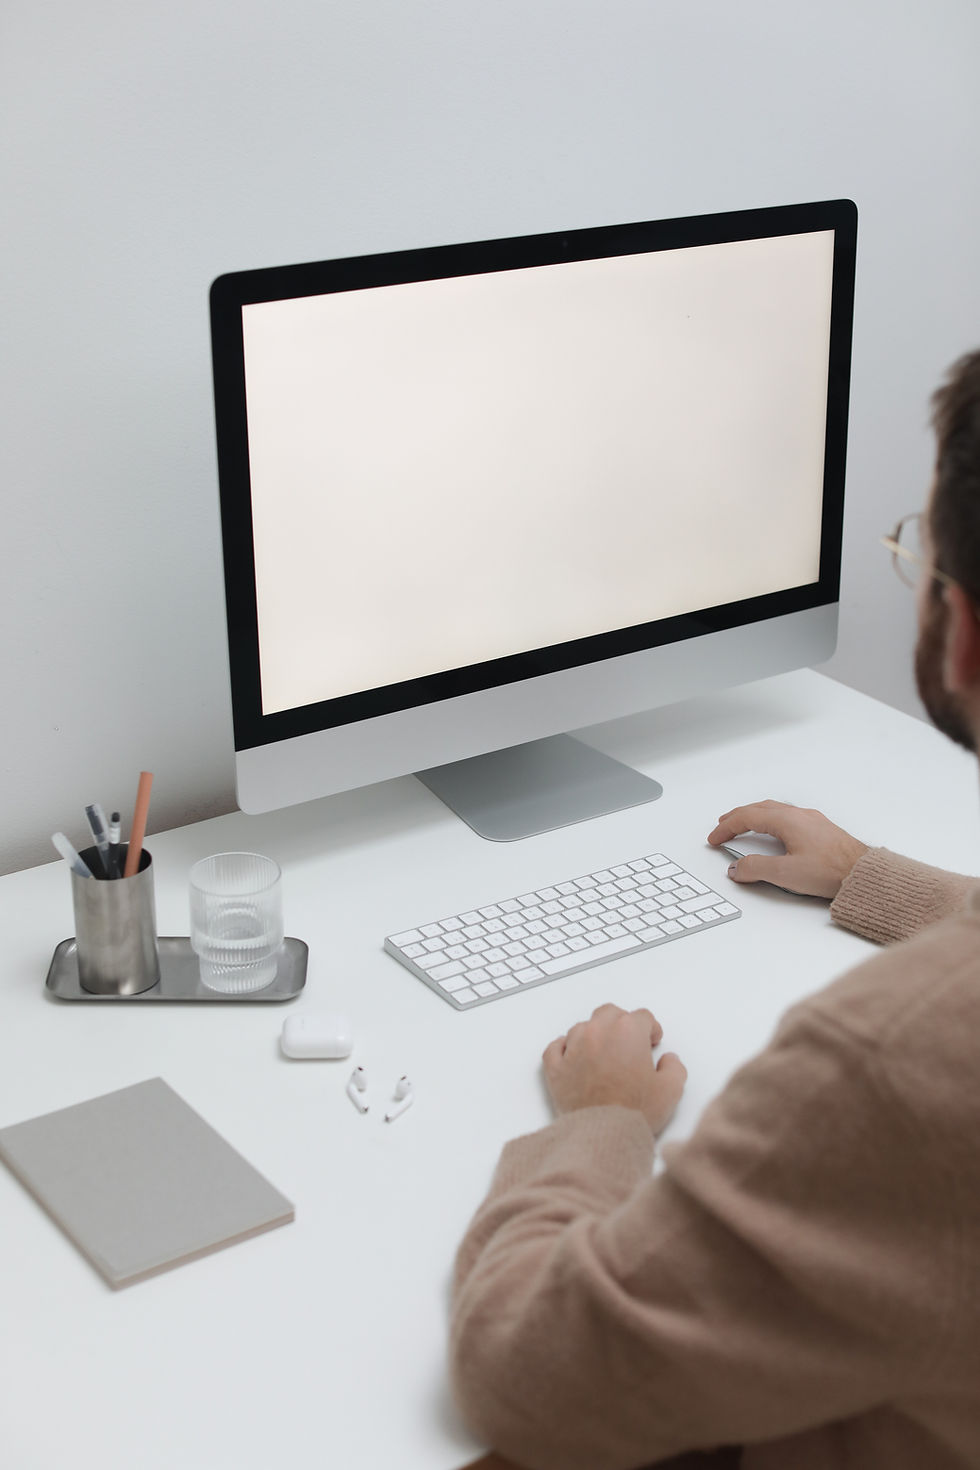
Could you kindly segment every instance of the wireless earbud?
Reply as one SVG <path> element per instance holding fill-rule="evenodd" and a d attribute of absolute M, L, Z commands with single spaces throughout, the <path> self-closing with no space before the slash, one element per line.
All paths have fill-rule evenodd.
<path fill-rule="evenodd" d="M 398 1117 L 410 1107 L 414 1099 L 412 1085 L 406 1076 L 402 1076 L 395 1085 L 394 1094 L 396 1106 L 388 1110 L 385 1115 L 385 1121 L 390 1122 Z"/>
<path fill-rule="evenodd" d="M 346 1090 L 349 1097 L 361 1113 L 367 1113 L 369 1105 L 362 1095 L 365 1091 L 367 1086 L 367 1078 L 363 1067 L 359 1066 L 354 1069 L 348 1082 Z"/>

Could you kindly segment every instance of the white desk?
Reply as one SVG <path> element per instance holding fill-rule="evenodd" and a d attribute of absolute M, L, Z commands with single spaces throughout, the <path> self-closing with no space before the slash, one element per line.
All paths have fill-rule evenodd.
<path fill-rule="evenodd" d="M 735 923 L 460 1014 L 454 1011 L 381 951 L 385 933 L 659 849 L 723 888 L 728 859 L 703 843 L 719 813 L 740 802 L 767 796 L 819 807 L 861 837 L 964 871 L 977 871 L 976 764 L 923 724 L 808 671 L 595 729 L 593 743 L 663 781 L 664 797 L 654 804 L 507 846 L 481 841 L 411 777 L 259 819 L 233 815 L 152 837 L 160 933 L 187 934 L 186 875 L 193 859 L 221 849 L 254 848 L 283 864 L 287 929 L 311 945 L 309 982 L 295 1006 L 348 1011 L 358 1038 L 351 1061 L 287 1062 L 277 1048 L 286 1006 L 91 1004 L 53 1001 L 42 988 L 54 945 L 72 932 L 68 874 L 61 862 L 0 879 L 4 956 L 0 981 L 0 1124 L 7 1124 L 159 1074 L 296 1203 L 295 1223 L 114 1294 L 6 1170 L 0 1167 L 0 1456 L 9 1470 L 259 1470 L 350 1465 L 362 1470 L 450 1470 L 481 1450 L 454 1413 L 443 1375 L 449 1263 L 506 1139 L 549 1119 L 538 1063 L 544 1045 L 605 1000 L 652 1007 L 691 1072 L 670 1136 L 684 1137 L 735 1067 L 762 1045 L 785 1007 L 870 952 L 870 946 L 830 925 L 824 904 L 762 888 L 733 890 L 745 914 Z M 378 1104 L 403 1071 L 417 1086 L 415 1107 L 388 1126 Z M 368 1069 L 377 1102 L 367 1118 L 357 1115 L 343 1089 L 355 1061 Z"/>

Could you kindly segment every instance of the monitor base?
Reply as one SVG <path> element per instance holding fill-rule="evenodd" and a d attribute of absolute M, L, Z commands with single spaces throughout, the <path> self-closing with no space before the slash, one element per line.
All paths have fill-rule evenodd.
<path fill-rule="evenodd" d="M 494 841 L 513 841 L 656 800 L 663 794 L 660 783 L 570 736 L 558 735 L 417 772 L 415 776 L 479 835 Z"/>

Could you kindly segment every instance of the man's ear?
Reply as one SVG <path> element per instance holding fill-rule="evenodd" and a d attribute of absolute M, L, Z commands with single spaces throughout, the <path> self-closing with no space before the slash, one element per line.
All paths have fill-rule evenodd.
<path fill-rule="evenodd" d="M 943 665 L 943 680 L 945 688 L 951 693 L 964 694 L 971 692 L 980 693 L 980 613 L 966 592 L 956 584 L 943 589 L 948 612 Z"/>

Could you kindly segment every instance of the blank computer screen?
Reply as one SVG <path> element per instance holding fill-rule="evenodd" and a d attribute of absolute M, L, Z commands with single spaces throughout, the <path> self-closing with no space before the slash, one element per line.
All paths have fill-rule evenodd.
<path fill-rule="evenodd" d="M 819 578 L 834 231 L 818 231 L 481 273 L 246 304 L 242 316 L 262 713 L 269 714 L 813 583 Z"/>

